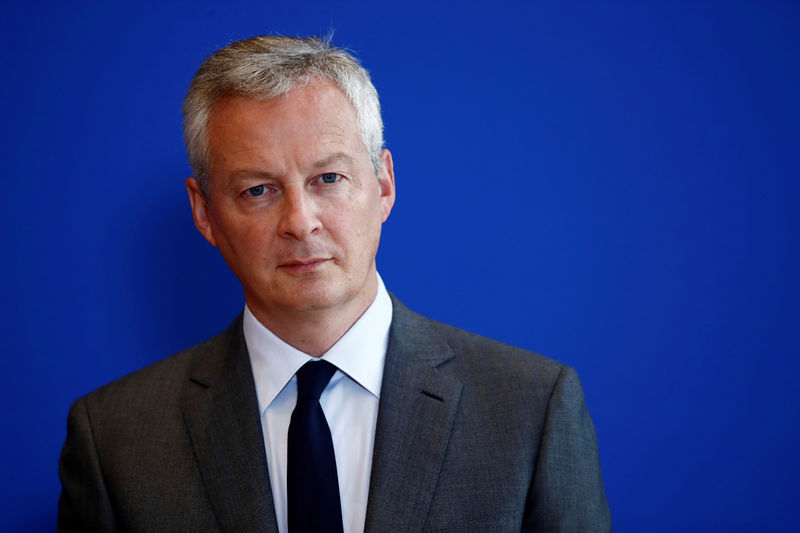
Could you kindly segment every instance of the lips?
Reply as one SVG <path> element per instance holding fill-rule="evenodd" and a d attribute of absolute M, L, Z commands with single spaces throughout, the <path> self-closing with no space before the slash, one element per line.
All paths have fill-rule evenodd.
<path fill-rule="evenodd" d="M 298 273 L 309 272 L 313 271 L 323 266 L 326 262 L 330 261 L 330 258 L 306 258 L 302 259 L 292 259 L 279 264 L 278 268 L 292 272 Z"/>

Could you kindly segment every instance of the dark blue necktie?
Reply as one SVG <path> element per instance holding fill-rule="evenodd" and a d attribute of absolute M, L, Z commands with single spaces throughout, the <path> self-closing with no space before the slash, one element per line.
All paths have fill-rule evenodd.
<path fill-rule="evenodd" d="M 288 432 L 288 461 L 287 474 L 288 504 L 288 524 L 290 533 L 341 533 L 343 529 L 337 472 L 331 433 L 319 401 L 320 396 L 336 370 L 335 366 L 324 360 L 307 362 L 297 373 L 297 404 L 292 414 Z"/>

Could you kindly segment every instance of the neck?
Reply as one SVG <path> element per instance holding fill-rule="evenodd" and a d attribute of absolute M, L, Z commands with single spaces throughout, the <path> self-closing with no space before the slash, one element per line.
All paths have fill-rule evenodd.
<path fill-rule="evenodd" d="M 371 305 L 377 293 L 377 278 L 374 277 L 371 283 L 367 283 L 360 293 L 348 301 L 335 306 L 302 310 L 288 309 L 277 309 L 260 306 L 248 299 L 248 306 L 257 320 L 283 341 L 297 349 L 313 357 L 321 357 L 343 336 Z"/>

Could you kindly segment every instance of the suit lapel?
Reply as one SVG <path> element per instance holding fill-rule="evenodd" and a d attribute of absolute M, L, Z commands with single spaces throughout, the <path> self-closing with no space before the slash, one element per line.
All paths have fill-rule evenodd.
<path fill-rule="evenodd" d="M 430 322 L 410 311 L 393 298 L 394 312 L 383 378 L 375 439 L 365 531 L 422 531 L 428 513 L 445 453 L 462 388 L 461 383 L 437 370 L 438 366 L 452 358 L 453 354 L 445 342 L 430 332 Z"/>
<path fill-rule="evenodd" d="M 277 524 L 269 482 L 268 470 L 255 388 L 242 330 L 241 314 L 227 330 L 204 346 L 206 352 L 198 354 L 198 363 L 192 371 L 184 392 L 183 407 L 184 418 L 208 495 L 221 529 L 233 531 L 257 530 L 277 533 Z"/>

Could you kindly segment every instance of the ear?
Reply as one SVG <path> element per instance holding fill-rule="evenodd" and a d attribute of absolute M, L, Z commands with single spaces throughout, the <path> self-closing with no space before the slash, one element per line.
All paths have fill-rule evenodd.
<path fill-rule="evenodd" d="M 380 189 L 381 203 L 383 214 L 382 221 L 385 222 L 388 218 L 395 200 L 395 182 L 392 157 L 389 149 L 383 149 L 381 155 L 381 166 L 378 175 L 378 180 Z"/>
<path fill-rule="evenodd" d="M 195 178 L 191 177 L 186 179 L 185 184 L 188 193 L 195 225 L 199 231 L 211 245 L 216 246 L 216 242 L 213 233 L 212 227 L 209 218 L 209 214 L 208 201 Z"/>

